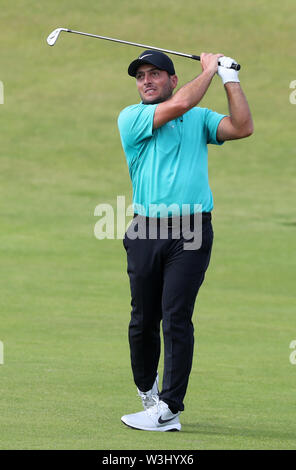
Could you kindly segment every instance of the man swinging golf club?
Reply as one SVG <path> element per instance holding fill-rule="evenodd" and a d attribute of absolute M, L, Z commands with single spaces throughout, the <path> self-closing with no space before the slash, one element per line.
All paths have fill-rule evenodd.
<path fill-rule="evenodd" d="M 213 237 L 211 218 L 213 200 L 208 180 L 208 144 L 221 145 L 224 141 L 245 138 L 253 133 L 253 124 L 248 104 L 240 85 L 237 71 L 230 67 L 234 60 L 221 54 L 202 53 L 200 58 L 202 70 L 200 74 L 173 94 L 178 82 L 173 63 L 167 55 L 159 51 L 147 50 L 129 65 L 128 72 L 130 76 L 135 77 L 141 103 L 129 106 L 120 113 L 118 123 L 122 144 L 126 157 L 133 188 L 133 201 L 135 216 L 125 235 L 123 242 L 127 253 L 128 273 L 130 281 L 132 311 L 129 326 L 129 340 L 133 377 L 145 410 L 121 417 L 123 423 L 132 428 L 151 431 L 178 431 L 182 428 L 178 417 L 184 409 L 184 400 L 192 364 L 194 339 L 192 316 L 197 293 L 203 281 L 210 259 Z M 172 235 L 174 220 L 177 216 L 189 218 L 191 228 L 195 220 L 196 210 L 200 213 L 202 224 L 202 240 L 199 249 L 184 249 L 184 235 L 177 238 Z M 229 107 L 229 115 L 224 115 L 197 106 L 207 91 L 216 73 L 220 76 L 224 85 Z M 158 366 L 160 354 L 160 324 L 161 320 L 164 340 L 164 367 L 162 389 L 158 391 Z M 149 237 L 149 226 L 153 220 L 168 227 L 167 238 L 161 237 L 160 228 L 157 224 L 157 236 Z M 134 237 L 135 225 L 142 223 L 142 236 Z M 169 206 L 170 211 L 162 211 Z"/>

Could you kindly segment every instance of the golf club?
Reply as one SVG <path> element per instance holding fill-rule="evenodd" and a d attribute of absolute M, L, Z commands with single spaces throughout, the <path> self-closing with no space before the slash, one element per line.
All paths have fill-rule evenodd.
<path fill-rule="evenodd" d="M 118 39 L 111 38 L 83 32 L 73 30 L 65 28 L 57 28 L 47 37 L 47 41 L 48 45 L 53 46 L 56 42 L 59 36 L 62 31 L 96 38 L 125 44 L 143 48 L 146 49 L 155 50 L 167 53 L 189 58 L 200 61 L 200 56 L 182 53 L 180 52 L 155 47 L 133 42 L 130 42 Z M 237 70 L 237 72 L 241 68 L 240 64 L 232 63 L 231 68 Z M 218 63 L 220 66 L 219 62 Z"/>

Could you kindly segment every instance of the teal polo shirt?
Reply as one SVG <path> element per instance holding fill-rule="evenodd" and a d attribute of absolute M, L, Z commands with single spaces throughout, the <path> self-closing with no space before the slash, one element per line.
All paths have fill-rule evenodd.
<path fill-rule="evenodd" d="M 220 145 L 224 142 L 219 142 L 216 137 L 218 125 L 225 116 L 212 111 L 206 108 L 194 107 L 179 118 L 175 119 L 156 129 L 153 129 L 153 119 L 157 104 L 147 105 L 140 103 L 123 109 L 118 118 L 118 126 L 122 144 L 126 157 L 133 188 L 133 205 L 135 213 L 146 216 L 155 217 L 163 217 L 183 215 L 198 212 L 210 212 L 213 208 L 213 198 L 208 179 L 208 144 Z"/>

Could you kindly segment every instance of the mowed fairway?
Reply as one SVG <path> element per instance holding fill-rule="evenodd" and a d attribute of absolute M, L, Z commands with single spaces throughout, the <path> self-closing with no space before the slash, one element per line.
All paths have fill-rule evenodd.
<path fill-rule="evenodd" d="M 1 64 L 0 79 L 4 85 L 4 104 L 0 105 L 1 134 L 0 158 L 1 244 L 0 339 L 4 344 L 4 364 L 0 366 L 0 449 L 294 449 L 296 444 L 295 405 L 296 366 L 290 362 L 290 342 L 296 339 L 295 298 L 295 246 L 296 226 L 295 129 L 296 105 L 289 103 L 290 81 L 296 80 L 295 59 L 295 1 L 253 0 L 243 3 L 232 0 L 228 2 L 189 0 L 185 3 L 153 0 L 144 4 L 134 0 L 50 2 L 15 1 L 1 9 Z M 126 205 L 131 203 L 131 184 L 117 129 L 117 116 L 123 107 L 139 101 L 134 82 L 125 72 L 129 63 L 142 49 L 63 33 L 54 47 L 46 45 L 46 36 L 56 27 L 65 27 L 191 53 L 221 52 L 236 58 L 242 65 L 240 78 L 254 117 L 255 133 L 248 139 L 209 148 L 209 173 L 215 204 L 213 215 L 215 241 L 211 264 L 197 302 L 194 315 L 196 341 L 194 362 L 179 433 L 153 433 L 132 431 L 119 422 L 121 415 L 142 409 L 131 376 L 127 331 L 130 314 L 130 296 L 125 253 L 121 240 L 97 240 L 94 235 L 95 207 L 103 203 L 113 205 L 116 216 L 116 196 L 126 196 Z M 217 76 L 201 105 L 227 114 L 227 104 L 221 80 Z M 182 85 L 201 71 L 200 63 L 172 56 Z"/>

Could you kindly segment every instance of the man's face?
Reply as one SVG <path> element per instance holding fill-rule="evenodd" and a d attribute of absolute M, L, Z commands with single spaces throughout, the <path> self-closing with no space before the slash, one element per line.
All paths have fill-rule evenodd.
<path fill-rule="evenodd" d="M 170 75 L 165 71 L 158 69 L 153 65 L 148 64 L 144 64 L 137 69 L 136 78 L 136 82 L 139 93 L 143 103 L 146 104 L 154 104 L 159 103 L 165 101 L 171 97 L 174 89 L 177 85 L 178 80 L 176 75 Z"/>

